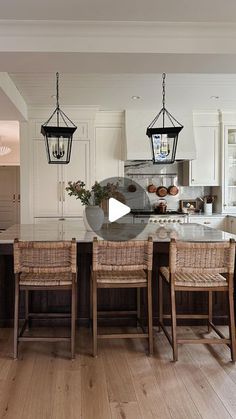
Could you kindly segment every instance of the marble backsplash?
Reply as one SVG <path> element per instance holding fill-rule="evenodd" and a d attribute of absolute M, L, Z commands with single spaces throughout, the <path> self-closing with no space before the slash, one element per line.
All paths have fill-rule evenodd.
<path fill-rule="evenodd" d="M 171 185 L 176 185 L 179 189 L 179 193 L 175 196 L 168 195 L 164 198 L 166 201 L 168 210 L 179 210 L 179 201 L 185 199 L 195 199 L 211 193 L 211 187 L 190 187 L 182 186 L 183 168 L 182 164 L 177 162 L 172 165 L 153 165 L 152 162 L 142 161 L 125 161 L 125 177 L 128 177 L 132 181 L 136 182 L 146 190 L 146 192 L 142 201 L 138 196 L 136 202 L 133 194 L 132 199 L 132 208 L 144 208 L 148 206 L 148 200 L 152 206 L 156 205 L 160 199 L 155 193 L 148 193 L 147 188 L 149 184 L 153 184 L 158 187 L 162 185 L 168 187 Z M 200 199 L 199 202 L 201 204 Z"/>

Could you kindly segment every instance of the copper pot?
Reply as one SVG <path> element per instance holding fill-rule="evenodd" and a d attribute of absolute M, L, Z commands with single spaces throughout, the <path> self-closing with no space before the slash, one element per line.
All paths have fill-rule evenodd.
<path fill-rule="evenodd" d="M 157 188 L 156 193 L 159 197 L 165 197 L 167 195 L 168 191 L 166 187 L 162 186 L 161 186 Z"/>
<path fill-rule="evenodd" d="M 134 184 L 130 184 L 128 187 L 128 192 L 135 192 L 137 188 L 136 187 Z"/>
<path fill-rule="evenodd" d="M 151 185 L 148 185 L 147 189 L 149 193 L 155 193 L 157 189 L 157 187 L 153 184 L 149 184 Z"/>
<path fill-rule="evenodd" d="M 179 192 L 179 190 L 177 186 L 173 185 L 172 185 L 168 187 L 168 194 L 174 196 L 176 196 Z"/>

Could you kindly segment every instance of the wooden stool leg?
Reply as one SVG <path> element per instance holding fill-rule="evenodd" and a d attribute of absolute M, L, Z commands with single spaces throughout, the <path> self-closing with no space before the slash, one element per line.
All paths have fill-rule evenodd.
<path fill-rule="evenodd" d="M 96 357 L 97 355 L 97 290 L 96 277 L 94 277 L 92 283 L 93 301 L 93 356 Z"/>
<path fill-rule="evenodd" d="M 15 302 L 14 321 L 14 359 L 17 359 L 18 357 L 18 337 L 19 319 L 19 280 L 17 276 L 15 283 Z"/>
<path fill-rule="evenodd" d="M 153 355 L 153 328 L 152 309 L 152 289 L 151 274 L 152 273 L 148 272 L 148 285 L 147 289 L 148 299 L 148 326 L 149 344 L 149 354 L 150 356 Z"/>
<path fill-rule="evenodd" d="M 233 288 L 230 287 L 229 290 L 228 294 L 229 300 L 229 332 L 231 343 L 231 357 L 233 362 L 235 362 L 236 361 L 236 357 L 235 338 L 235 320 L 234 309 L 234 305 Z"/>
<path fill-rule="evenodd" d="M 163 282 L 162 277 L 163 276 L 159 275 L 159 294 L 158 298 L 159 304 L 159 333 L 161 330 L 160 324 L 163 324 Z"/>
<path fill-rule="evenodd" d="M 176 307 L 175 294 L 175 290 L 173 285 L 172 283 L 170 287 L 171 299 L 171 316 L 172 334 L 172 341 L 173 357 L 173 361 L 177 361 L 178 359 L 178 355 L 177 338 L 177 334 L 176 327 L 177 329 L 176 314 Z"/>
<path fill-rule="evenodd" d="M 137 288 L 137 327 L 138 327 L 140 322 L 141 316 L 141 305 L 140 296 L 141 298 L 140 292 L 140 288 Z"/>
<path fill-rule="evenodd" d="M 93 310 L 93 288 L 92 277 L 92 273 L 90 276 L 90 308 L 89 306 L 90 314 L 89 325 L 92 326 Z"/>
<path fill-rule="evenodd" d="M 71 359 L 74 359 L 75 357 L 75 332 L 76 314 L 76 284 L 74 280 L 73 280 L 72 285 L 72 289 L 71 308 Z"/>
<path fill-rule="evenodd" d="M 211 322 L 212 322 L 212 291 L 209 291 L 208 294 L 208 321 Z M 208 326 L 208 333 L 210 333 L 212 329 L 212 328 L 209 323 Z"/>
<path fill-rule="evenodd" d="M 25 319 L 27 323 L 26 324 L 26 331 L 29 331 L 29 291 L 27 290 L 25 290 Z"/>

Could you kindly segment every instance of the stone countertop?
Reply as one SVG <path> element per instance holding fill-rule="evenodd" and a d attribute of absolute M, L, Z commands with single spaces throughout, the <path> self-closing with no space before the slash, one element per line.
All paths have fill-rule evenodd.
<path fill-rule="evenodd" d="M 86 231 L 82 220 L 80 221 L 68 221 L 64 223 L 59 222 L 40 224 L 23 224 L 15 225 L 0 233 L 0 244 L 12 244 L 15 237 L 20 240 L 33 241 L 48 241 L 71 240 L 74 236 L 78 243 L 90 243 L 96 235 L 100 239 L 99 234 Z M 148 239 L 148 236 L 152 236 L 154 242 L 168 242 L 172 237 L 180 240 L 189 241 L 196 241 L 200 242 L 211 241 L 219 242 L 227 240 L 231 237 L 236 239 L 236 235 L 207 227 L 208 226 L 191 223 L 183 223 L 185 224 L 170 225 L 163 227 L 150 224 L 146 224 L 143 231 L 137 235 L 136 240 Z M 123 224 L 113 223 L 108 225 L 104 224 L 103 229 L 105 229 L 107 239 L 125 240 L 129 239 L 130 233 L 133 237 L 137 225 L 133 224 Z"/>
<path fill-rule="evenodd" d="M 208 214 L 207 214 L 203 212 L 199 213 L 195 213 L 187 215 L 192 218 L 193 217 L 197 217 L 195 218 L 201 217 L 210 218 L 214 217 L 223 218 L 229 215 L 229 214 L 216 213 Z"/>

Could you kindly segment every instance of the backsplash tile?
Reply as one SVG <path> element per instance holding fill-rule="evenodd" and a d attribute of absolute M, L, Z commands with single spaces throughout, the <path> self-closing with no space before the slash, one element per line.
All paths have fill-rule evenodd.
<path fill-rule="evenodd" d="M 164 186 L 168 187 L 174 184 L 179 187 L 179 193 L 175 196 L 168 195 L 164 198 L 166 201 L 168 210 L 179 210 L 179 201 L 183 199 L 195 199 L 199 197 L 203 197 L 205 195 L 210 194 L 210 187 L 191 187 L 181 186 L 182 178 L 182 164 L 177 162 L 172 165 L 153 165 L 153 163 L 148 161 L 125 161 L 125 176 L 132 179 L 143 187 L 147 192 L 147 196 L 150 200 L 151 206 L 155 206 L 161 198 L 156 195 L 156 193 L 148 193 L 147 189 L 148 185 L 152 183 L 156 186 Z M 132 208 L 140 208 L 140 197 L 135 203 L 135 198 L 133 195 L 132 200 Z M 147 205 L 148 200 L 143 199 L 143 207 L 144 209 Z"/>

